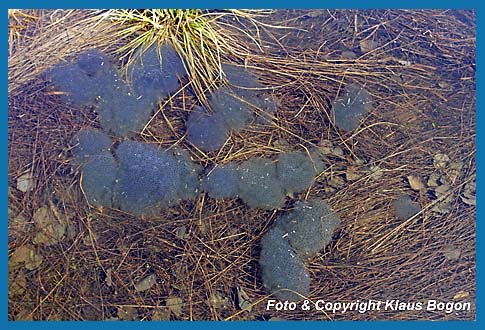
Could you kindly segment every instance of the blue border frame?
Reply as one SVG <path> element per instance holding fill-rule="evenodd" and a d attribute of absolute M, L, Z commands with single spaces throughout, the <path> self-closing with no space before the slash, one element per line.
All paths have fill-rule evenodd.
<path fill-rule="evenodd" d="M 144 1 L 131 2 L 123 1 L 108 1 L 104 2 L 88 0 L 83 2 L 47 1 L 39 2 L 20 0 L 0 4 L 2 11 L 2 31 L 4 36 L 8 35 L 8 18 L 7 9 L 36 8 L 128 8 L 132 7 L 145 8 L 165 6 L 175 8 L 295 8 L 318 8 L 361 9 L 378 8 L 395 9 L 399 8 L 440 9 L 475 9 L 477 16 L 477 62 L 480 62 L 481 49 L 479 41 L 481 34 L 481 12 L 478 1 L 463 0 L 459 1 L 443 0 L 421 1 L 415 0 L 386 2 L 382 1 L 365 1 L 349 0 L 341 2 L 302 0 L 292 3 L 274 0 L 270 1 L 253 0 L 225 2 L 221 1 L 206 1 L 194 3 L 190 1 L 180 0 L 176 2 Z M 414 321 L 372 321 L 353 323 L 356 321 L 322 322 L 199 322 L 85 322 L 24 322 L 20 321 L 12 322 L 7 322 L 8 308 L 8 280 L 7 267 L 2 267 L 1 276 L 1 303 L 2 316 L 0 320 L 0 329 L 46 328 L 61 329 L 80 329 L 101 327 L 121 329 L 137 327 L 146 328 L 160 328 L 168 325 L 172 328 L 180 329 L 192 327 L 231 328 L 242 328 L 248 326 L 252 328 L 278 328 L 282 327 L 295 328 L 311 326 L 317 328 L 333 329 L 337 327 L 350 328 L 356 326 L 365 328 L 380 329 L 391 327 L 406 329 L 419 328 L 424 326 L 428 328 L 481 328 L 485 327 L 480 314 L 480 299 L 478 295 L 481 291 L 480 279 L 478 265 L 481 260 L 479 233 L 481 232 L 480 222 L 477 222 L 477 298 L 476 302 L 477 316 L 477 321 L 452 321 L 436 322 Z M 2 173 L 0 194 L 3 205 L 3 226 L 0 238 L 3 247 L 2 260 L 3 266 L 8 264 L 7 212 L 8 206 L 8 175 L 7 147 L 8 139 L 7 128 L 8 90 L 4 88 L 2 96 L 5 106 L 0 119 L 0 133 L 3 137 L 0 141 L 1 152 L 5 157 L 0 164 Z M 482 179 L 481 174 L 481 167 L 482 149 L 480 145 L 481 137 L 477 134 L 477 181 L 478 188 L 477 195 L 477 219 L 481 218 L 482 212 L 480 208 Z M 478 64 L 477 73 L 477 109 L 480 102 L 482 69 Z M 483 117 L 477 110 L 477 133 L 482 129 Z M 7 53 L 8 45 L 7 38 L 3 53 L 4 63 L 8 63 Z M 3 67 L 5 83 L 8 87 L 8 64 Z"/>

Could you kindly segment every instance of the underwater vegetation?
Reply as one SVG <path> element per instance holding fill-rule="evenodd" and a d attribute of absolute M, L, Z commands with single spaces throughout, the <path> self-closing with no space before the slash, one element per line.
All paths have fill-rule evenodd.
<path fill-rule="evenodd" d="M 232 65 L 225 64 L 223 67 L 229 86 L 220 88 L 213 92 L 208 98 L 208 102 L 212 112 L 197 106 L 189 116 L 186 123 L 187 133 L 186 137 L 189 142 L 204 152 L 208 152 L 215 151 L 221 148 L 231 132 L 238 132 L 248 126 L 258 115 L 263 118 L 266 118 L 273 113 L 276 107 L 271 97 L 263 90 L 256 77 L 242 68 Z"/>
<path fill-rule="evenodd" d="M 132 86 L 124 82 L 116 68 L 110 62 L 106 55 L 97 50 L 90 50 L 80 55 L 74 63 L 60 64 L 47 71 L 47 77 L 55 87 L 65 102 L 77 107 L 88 106 L 94 106 L 94 110 L 99 114 L 101 127 L 106 131 L 118 136 L 126 137 L 142 130 L 148 121 L 159 99 L 177 90 L 179 86 L 177 78 L 184 75 L 185 71 L 182 61 L 173 48 L 165 44 L 158 47 L 154 45 L 145 51 L 141 52 L 129 70 L 133 78 Z"/>
<path fill-rule="evenodd" d="M 334 231 L 339 224 L 339 220 L 325 201 L 315 199 L 297 203 L 294 211 L 283 214 L 277 219 L 271 229 L 261 239 L 262 248 L 259 262 L 262 270 L 262 278 L 264 286 L 277 298 L 282 300 L 299 301 L 310 293 L 310 278 L 304 262 L 307 258 L 315 256 L 330 242 Z"/>
<path fill-rule="evenodd" d="M 200 168 L 191 162 L 187 153 L 181 152 L 174 153 L 143 142 L 129 141 L 122 142 L 114 150 L 114 155 L 106 149 L 106 136 L 99 139 L 104 133 L 91 129 L 80 131 L 73 140 L 80 143 L 72 149 L 78 163 L 81 159 L 82 181 L 82 187 L 88 201 L 93 205 L 99 207 L 113 207 L 137 215 L 149 215 L 164 207 L 170 206 L 184 199 L 194 199 L 198 194 Z"/>
<path fill-rule="evenodd" d="M 366 90 L 359 86 L 354 84 L 352 84 L 345 87 L 342 94 L 332 103 L 332 115 L 335 125 L 339 128 L 346 131 L 351 131 L 357 128 L 360 124 L 361 119 L 371 110 L 372 97 Z"/>
<path fill-rule="evenodd" d="M 217 167 L 207 172 L 202 181 L 202 189 L 215 198 L 231 198 L 240 197 L 249 207 L 270 210 L 280 208 L 284 205 L 286 196 L 307 190 L 313 183 L 316 175 L 325 169 L 325 165 L 315 155 L 311 157 L 303 152 L 290 152 L 280 154 L 277 160 L 261 158 L 253 158 L 243 162 L 231 162 L 222 167 Z"/>

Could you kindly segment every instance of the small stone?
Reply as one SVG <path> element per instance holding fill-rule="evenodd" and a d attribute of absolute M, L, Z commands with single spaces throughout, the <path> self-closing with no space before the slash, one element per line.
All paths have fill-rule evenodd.
<path fill-rule="evenodd" d="M 397 200 L 393 202 L 393 204 L 397 217 L 402 220 L 406 220 L 414 216 L 421 211 L 421 208 L 419 203 L 415 202 L 412 201 L 409 195 L 400 195 Z"/>

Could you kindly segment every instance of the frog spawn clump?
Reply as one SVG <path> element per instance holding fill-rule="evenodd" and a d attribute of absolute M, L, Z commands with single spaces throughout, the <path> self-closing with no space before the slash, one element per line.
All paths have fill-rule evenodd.
<path fill-rule="evenodd" d="M 198 193 L 200 168 L 192 163 L 187 153 L 178 151 L 170 152 L 142 142 L 124 141 L 114 148 L 109 137 L 100 131 L 88 129 L 79 132 L 74 138 L 75 163 L 82 171 L 81 186 L 88 201 L 92 206 L 117 208 L 135 215 L 150 215 L 160 209 L 174 204 L 184 199 L 193 199 Z M 102 129 L 117 136 L 127 136 L 142 129 L 148 120 L 153 108 L 160 98 L 178 89 L 178 77 L 185 74 L 181 60 L 172 50 L 162 47 L 159 51 L 155 48 L 147 50 L 131 68 L 132 86 L 124 83 L 105 55 L 95 50 L 81 55 L 76 63 L 56 66 L 47 74 L 66 102 L 75 106 L 92 106 L 99 115 Z M 338 221 L 326 205 L 315 201 L 297 203 L 296 210 L 282 217 L 263 238 L 260 262 L 265 286 L 281 299 L 296 300 L 309 293 L 310 278 L 304 264 L 304 259 L 315 254 L 327 244 Z M 228 164 L 214 169 L 204 177 L 203 186 L 211 196 L 218 198 L 240 197 L 250 206 L 269 210 L 283 206 L 286 195 L 303 191 L 310 187 L 316 175 L 326 167 L 321 162 L 303 153 L 281 154 L 277 162 L 267 159 L 252 159 L 245 162 Z M 238 68 L 226 65 L 225 70 L 230 86 L 219 89 L 208 99 L 213 112 L 209 114 L 204 108 L 196 108 L 187 121 L 187 139 L 203 151 L 211 151 L 220 148 L 230 133 L 241 130 L 253 121 L 257 115 L 264 119 L 269 118 L 275 108 L 272 98 L 262 91 L 257 80 Z M 160 62 L 160 54 L 168 60 Z M 213 132 L 205 133 L 209 127 Z"/>
<path fill-rule="evenodd" d="M 254 75 L 239 67 L 231 65 L 223 65 L 223 70 L 230 86 L 217 89 L 213 94 L 208 97 L 208 102 L 212 111 L 210 113 L 207 109 L 200 107 L 195 107 L 189 116 L 186 123 L 187 133 L 186 140 L 199 149 L 205 152 L 215 151 L 221 148 L 231 133 L 240 131 L 246 127 L 258 117 L 267 119 L 275 111 L 275 106 L 271 96 L 264 91 L 263 86 L 259 83 Z"/>
<path fill-rule="evenodd" d="M 294 152 L 280 154 L 276 162 L 268 158 L 254 158 L 240 163 L 236 162 L 229 163 L 222 167 L 216 167 L 208 172 L 202 179 L 202 189 L 215 198 L 231 198 L 240 197 L 249 207 L 270 210 L 280 208 L 284 205 L 286 196 L 307 190 L 313 183 L 316 176 L 325 169 L 325 165 L 321 162 L 316 153 Z"/>
<path fill-rule="evenodd" d="M 128 69 L 133 85 L 124 82 L 116 68 L 110 62 L 106 55 L 95 49 L 81 54 L 74 63 L 58 64 L 48 71 L 46 75 L 63 101 L 76 107 L 93 106 L 99 117 L 101 126 L 104 131 L 119 136 L 129 136 L 142 130 L 148 121 L 154 109 L 160 98 L 168 96 L 179 88 L 178 78 L 185 75 L 185 69 L 182 61 L 173 48 L 166 43 L 160 46 L 154 45 L 146 50 L 140 51 Z"/>
<path fill-rule="evenodd" d="M 111 140 L 103 133 L 96 130 L 89 129 L 80 131 L 74 138 L 75 145 L 73 152 L 76 158 L 76 164 L 81 167 L 82 175 L 81 185 L 88 202 L 92 205 L 98 207 L 113 207 L 137 215 L 150 215 L 165 207 L 173 205 L 182 200 L 195 199 L 199 190 L 199 177 L 200 168 L 190 161 L 188 153 L 177 151 L 166 151 L 147 143 L 132 141 L 124 141 L 114 148 L 106 142 Z"/>
<path fill-rule="evenodd" d="M 275 297 L 282 300 L 297 301 L 302 300 L 310 294 L 310 277 L 305 265 L 307 259 L 316 255 L 331 241 L 334 231 L 339 224 L 339 220 L 325 201 L 315 199 L 297 203 L 294 211 L 283 214 L 277 218 L 273 226 L 261 239 L 261 253 L 259 262 L 261 267 L 263 284 Z"/>
<path fill-rule="evenodd" d="M 357 128 L 360 124 L 361 120 L 371 109 L 372 97 L 366 90 L 359 86 L 354 84 L 352 84 L 345 87 L 343 91 L 332 104 L 332 109 L 331 111 L 334 123 L 339 128 L 345 131 L 351 131 Z"/>

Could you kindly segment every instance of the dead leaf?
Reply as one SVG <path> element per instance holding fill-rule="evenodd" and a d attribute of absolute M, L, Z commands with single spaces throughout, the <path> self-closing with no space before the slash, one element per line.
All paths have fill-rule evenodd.
<path fill-rule="evenodd" d="M 470 294 L 468 293 L 470 292 L 464 291 L 460 291 L 458 292 L 453 296 L 453 300 L 462 300 L 468 298 Z"/>
<path fill-rule="evenodd" d="M 29 230 L 31 225 L 26 217 L 21 214 L 16 215 L 18 216 L 12 216 L 11 218 L 9 214 L 9 222 L 8 233 L 13 237 L 17 237 L 15 238 L 22 237 Z"/>
<path fill-rule="evenodd" d="M 218 309 L 227 307 L 229 303 L 229 299 L 228 298 L 223 296 L 220 292 L 216 291 L 211 295 L 209 303 L 213 306 L 214 306 L 214 308 Z"/>
<path fill-rule="evenodd" d="M 336 146 L 333 146 L 332 142 L 331 142 L 327 140 L 323 140 L 319 143 L 318 150 L 319 152 L 324 155 L 331 155 L 339 157 L 343 156 L 343 151 L 340 147 Z"/>
<path fill-rule="evenodd" d="M 374 41 L 369 39 L 363 39 L 365 40 L 361 40 L 359 43 L 360 48 L 363 53 L 366 53 L 377 48 L 378 46 L 377 42 Z"/>
<path fill-rule="evenodd" d="M 439 198 L 445 195 L 449 192 L 450 188 L 451 187 L 447 184 L 442 184 L 435 188 L 435 195 Z"/>
<path fill-rule="evenodd" d="M 92 231 L 87 233 L 82 237 L 82 242 L 85 246 L 90 247 L 92 247 L 94 243 L 95 244 L 97 240 L 97 236 L 95 232 Z"/>
<path fill-rule="evenodd" d="M 155 310 L 152 315 L 152 321 L 165 321 L 170 320 L 170 312 L 168 309 L 164 308 L 160 308 Z"/>
<path fill-rule="evenodd" d="M 22 308 L 15 316 L 15 320 L 20 321 L 32 321 L 33 319 L 33 311 L 30 306 L 22 306 Z"/>
<path fill-rule="evenodd" d="M 445 171 L 447 177 L 451 184 L 455 184 L 456 180 L 458 179 L 461 174 L 462 166 L 463 168 L 463 163 L 459 162 L 453 162 L 449 164 Z"/>
<path fill-rule="evenodd" d="M 342 148 L 339 147 L 337 146 L 333 148 L 332 147 L 331 154 L 335 156 L 340 157 L 344 155 Z"/>
<path fill-rule="evenodd" d="M 426 190 L 425 186 L 421 177 L 422 176 L 416 175 L 408 175 L 407 178 L 411 188 L 412 189 L 416 191 L 422 191 Z"/>
<path fill-rule="evenodd" d="M 181 298 L 180 297 L 170 296 L 169 296 L 166 301 L 166 306 L 176 317 L 180 317 L 182 313 L 182 307 L 183 302 Z"/>
<path fill-rule="evenodd" d="M 148 290 L 156 284 L 156 275 L 154 274 L 152 274 L 148 276 L 142 279 L 142 280 L 135 284 L 135 288 L 136 292 L 142 292 Z"/>
<path fill-rule="evenodd" d="M 334 175 L 336 176 L 334 176 L 328 180 L 328 183 L 331 187 L 338 188 L 344 185 L 345 184 L 345 180 L 340 176 Z"/>
<path fill-rule="evenodd" d="M 138 319 L 138 312 L 137 308 L 130 306 L 122 306 L 118 307 L 117 315 L 120 320 L 124 320 L 129 321 Z"/>
<path fill-rule="evenodd" d="M 175 233 L 176 237 L 182 240 L 183 240 L 188 237 L 187 233 L 187 229 L 186 226 L 181 226 L 176 228 L 176 232 Z"/>
<path fill-rule="evenodd" d="M 443 254 L 447 259 L 451 261 L 455 261 L 459 259 L 461 255 L 461 250 L 458 248 L 454 246 L 446 246 L 443 250 Z"/>
<path fill-rule="evenodd" d="M 468 205 L 476 206 L 476 183 L 477 182 L 473 181 L 466 184 L 462 194 L 460 197 L 463 202 Z"/>
<path fill-rule="evenodd" d="M 362 176 L 360 172 L 358 171 L 358 167 L 353 166 L 349 166 L 351 167 L 348 167 L 346 173 L 346 177 L 347 181 L 353 181 L 357 180 Z"/>
<path fill-rule="evenodd" d="M 434 173 L 432 174 L 431 174 L 427 181 L 427 185 L 430 187 L 436 187 L 440 184 L 439 179 L 440 179 L 440 175 L 438 173 Z"/>
<path fill-rule="evenodd" d="M 474 180 L 472 181 L 471 181 L 466 184 L 462 194 L 460 197 L 464 204 L 475 206 L 477 205 L 476 197 L 477 185 L 475 179 L 475 175 L 473 175 L 472 179 Z"/>
<path fill-rule="evenodd" d="M 470 195 L 465 193 L 461 196 L 460 195 L 461 200 L 466 204 L 472 206 L 476 206 L 476 197 L 474 195 Z"/>
<path fill-rule="evenodd" d="M 238 305 L 241 310 L 250 312 L 252 309 L 252 304 L 249 297 L 245 291 L 244 290 L 244 289 L 238 286 L 236 289 L 237 293 L 237 301 Z"/>
<path fill-rule="evenodd" d="M 34 186 L 34 180 L 33 178 L 30 170 L 28 170 L 23 173 L 17 178 L 17 189 L 25 193 L 26 192 L 33 190 Z"/>
<path fill-rule="evenodd" d="M 357 56 L 354 52 L 350 51 L 343 51 L 341 54 L 341 58 L 344 59 L 356 59 L 357 57 Z"/>
<path fill-rule="evenodd" d="M 26 244 L 16 249 L 9 261 L 9 265 L 13 267 L 22 263 L 24 263 L 26 269 L 31 270 L 37 269 L 41 265 L 43 261 L 42 255 L 36 253 L 35 249 L 32 245 Z"/>
<path fill-rule="evenodd" d="M 61 222 L 53 213 L 48 207 L 44 206 L 37 210 L 34 214 L 33 218 L 35 226 L 38 231 L 36 235 L 33 240 L 34 244 L 38 244 L 51 245 L 59 242 L 64 237 L 66 230 L 66 224 Z"/>
<path fill-rule="evenodd" d="M 8 293 L 9 297 L 11 296 L 15 296 L 22 295 L 25 291 L 25 289 L 27 285 L 27 283 L 24 272 L 22 269 L 16 271 L 9 269 L 8 284 Z"/>
<path fill-rule="evenodd" d="M 450 212 L 451 208 L 451 196 L 449 196 L 438 203 L 430 210 L 436 213 L 442 214 L 446 214 Z"/>
<path fill-rule="evenodd" d="M 438 153 L 434 155 L 433 163 L 434 167 L 441 170 L 445 169 L 450 159 L 447 154 Z"/>
<path fill-rule="evenodd" d="M 382 177 L 383 173 L 384 175 L 384 170 L 379 167 L 380 166 L 375 165 L 370 167 L 370 177 L 375 180 L 377 180 Z"/>

